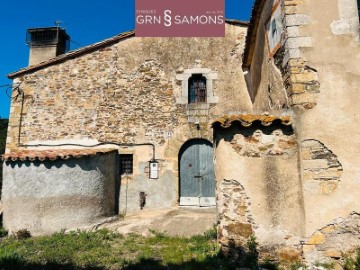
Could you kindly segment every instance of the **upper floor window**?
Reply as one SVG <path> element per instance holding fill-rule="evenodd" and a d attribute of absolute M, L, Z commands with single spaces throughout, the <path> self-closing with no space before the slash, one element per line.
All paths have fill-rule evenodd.
<path fill-rule="evenodd" d="M 207 68 L 195 67 L 196 68 L 187 69 L 180 73 L 176 74 L 176 79 L 181 81 L 181 95 L 176 98 L 176 103 L 179 104 L 214 104 L 219 102 L 218 96 L 215 96 L 214 89 L 214 80 L 217 80 L 218 76 L 216 72 L 211 70 Z"/>
<path fill-rule="evenodd" d="M 188 102 L 189 104 L 196 103 L 206 103 L 207 92 L 206 85 L 206 78 L 201 74 L 194 74 L 189 78 L 188 85 Z"/>

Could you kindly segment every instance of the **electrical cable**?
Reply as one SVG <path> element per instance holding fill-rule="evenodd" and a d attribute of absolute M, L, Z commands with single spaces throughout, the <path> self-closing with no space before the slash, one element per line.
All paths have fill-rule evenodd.
<path fill-rule="evenodd" d="M 0 85 L 0 89 L 1 88 L 7 87 L 5 91 L 6 96 L 11 99 L 12 99 L 12 95 L 10 94 L 9 93 L 9 89 L 12 89 L 14 86 L 14 90 L 18 88 L 20 88 L 18 87 L 22 84 L 21 83 L 17 84 L 16 83 L 16 87 L 15 84 L 10 84 Z M 15 99 L 19 96 L 18 95 L 13 98 Z"/>
<path fill-rule="evenodd" d="M 13 88 L 10 86 L 7 88 L 6 87 L 5 93 L 7 97 L 11 99 L 12 98 L 11 93 L 9 94 L 8 90 Z"/>

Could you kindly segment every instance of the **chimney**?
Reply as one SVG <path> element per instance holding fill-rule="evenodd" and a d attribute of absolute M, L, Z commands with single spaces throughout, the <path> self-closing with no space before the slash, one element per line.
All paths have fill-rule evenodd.
<path fill-rule="evenodd" d="M 55 57 L 61 54 L 63 54 L 69 51 L 70 43 L 70 38 L 67 34 L 65 30 L 59 27 L 48 27 L 44 28 L 32 28 L 27 30 L 26 44 L 30 46 L 29 65 L 31 66 Z"/>

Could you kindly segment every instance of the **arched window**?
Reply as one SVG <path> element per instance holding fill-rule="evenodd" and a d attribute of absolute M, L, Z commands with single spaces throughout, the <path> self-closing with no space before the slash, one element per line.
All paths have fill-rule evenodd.
<path fill-rule="evenodd" d="M 206 87 L 206 78 L 200 74 L 194 74 L 189 78 L 188 85 L 188 102 L 189 104 L 194 103 L 206 103 L 207 92 Z"/>

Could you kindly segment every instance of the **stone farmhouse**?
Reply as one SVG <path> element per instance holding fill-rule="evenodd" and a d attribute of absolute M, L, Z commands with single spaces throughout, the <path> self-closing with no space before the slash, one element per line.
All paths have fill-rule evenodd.
<path fill-rule="evenodd" d="M 235 258 L 243 253 L 239 247 L 254 233 L 263 253 L 284 260 L 337 261 L 360 245 L 360 180 L 359 131 L 355 126 L 360 116 L 360 98 L 357 94 L 360 84 L 360 57 L 358 4 L 356 0 L 255 0 L 250 23 L 232 20 L 226 20 L 226 34 L 224 38 L 139 38 L 131 31 L 74 51 L 67 52 L 68 36 L 63 29 L 56 27 L 29 29 L 30 58 L 28 67 L 8 75 L 14 84 L 4 165 L 3 202 L 4 226 L 11 231 L 27 228 L 34 234 L 46 234 L 66 228 L 84 227 L 116 215 L 124 215 L 144 210 L 166 208 L 174 206 L 218 207 L 218 239 L 224 251 Z"/>

